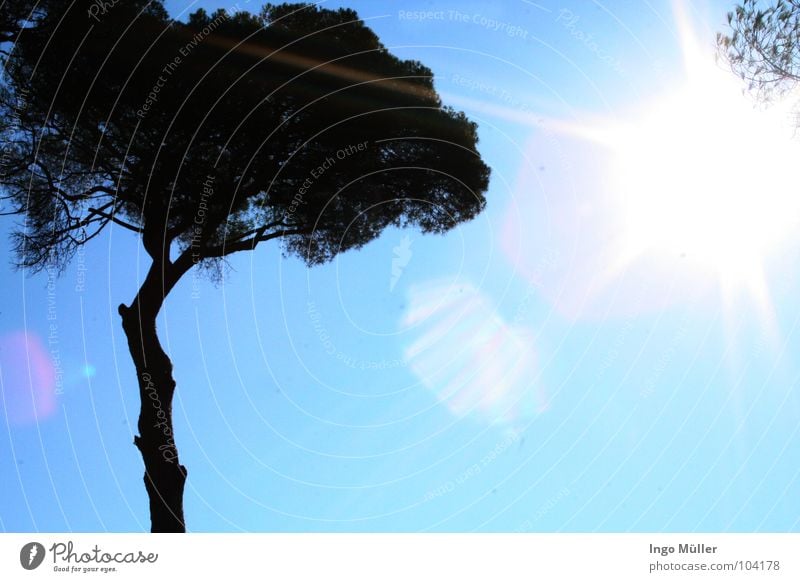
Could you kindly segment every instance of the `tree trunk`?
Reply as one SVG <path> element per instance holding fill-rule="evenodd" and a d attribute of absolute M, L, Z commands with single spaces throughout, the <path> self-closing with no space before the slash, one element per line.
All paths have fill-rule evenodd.
<path fill-rule="evenodd" d="M 134 438 L 134 443 L 141 453 L 145 469 L 144 482 L 149 499 L 151 532 L 186 532 L 183 508 L 183 495 L 187 472 L 186 468 L 180 464 L 174 438 L 172 415 L 172 401 L 176 384 L 172 376 L 172 363 L 160 344 L 156 330 L 156 318 L 165 297 L 180 275 L 172 270 L 173 264 L 168 264 L 165 268 L 154 263 L 131 306 L 119 305 L 119 311 L 131 355 L 136 369 L 141 403 L 138 425 L 139 435 Z"/>

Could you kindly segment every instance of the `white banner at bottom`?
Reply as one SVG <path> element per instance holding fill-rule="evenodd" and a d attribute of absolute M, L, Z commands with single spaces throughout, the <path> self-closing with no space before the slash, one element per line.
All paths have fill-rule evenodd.
<path fill-rule="evenodd" d="M 133 580 L 202 579 L 306 581 L 388 582 L 429 581 L 579 581 L 610 580 L 622 582 L 689 580 L 800 581 L 800 534 L 185 534 L 1 534 L 0 539 L 0 581 L 31 580 L 122 581 Z"/>

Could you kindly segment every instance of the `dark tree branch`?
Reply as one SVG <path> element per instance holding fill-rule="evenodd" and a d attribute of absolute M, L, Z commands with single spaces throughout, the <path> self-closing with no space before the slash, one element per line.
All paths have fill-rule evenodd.
<path fill-rule="evenodd" d="M 128 223 L 116 217 L 115 214 L 107 214 L 100 209 L 90 208 L 88 210 L 91 215 L 95 215 L 100 216 L 109 220 L 135 233 L 141 234 L 145 231 L 141 228 Z"/>
<path fill-rule="evenodd" d="M 308 234 L 312 231 L 306 228 L 275 231 L 268 234 L 264 234 L 266 228 L 261 228 L 256 235 L 248 239 L 238 241 L 231 244 L 224 243 L 218 246 L 210 248 L 206 248 L 201 251 L 202 258 L 212 258 L 223 257 L 236 252 L 255 249 L 259 243 L 286 236 Z"/>
<path fill-rule="evenodd" d="M 271 228 L 279 227 L 292 228 L 302 226 L 299 224 L 286 223 L 281 220 L 279 221 L 274 221 L 269 223 L 236 235 L 235 236 L 226 238 L 226 244 L 230 244 L 255 235 L 259 236 Z"/>

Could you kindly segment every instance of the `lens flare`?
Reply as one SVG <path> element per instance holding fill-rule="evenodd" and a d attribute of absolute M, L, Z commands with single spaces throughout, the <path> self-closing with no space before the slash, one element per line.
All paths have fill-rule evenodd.
<path fill-rule="evenodd" d="M 27 332 L 14 332 L 0 336 L 0 378 L 6 412 L 12 425 L 24 425 L 38 422 L 51 416 L 56 411 L 56 370 L 50 354 L 45 348 L 42 341 L 34 334 Z"/>
<path fill-rule="evenodd" d="M 444 281 L 435 281 L 422 285 L 415 285 L 410 291 L 408 310 L 402 324 L 417 330 L 418 336 L 405 348 L 405 357 L 414 373 L 455 416 L 475 415 L 483 420 L 511 422 L 545 409 L 546 405 L 537 376 L 536 353 L 531 331 L 524 328 L 507 323 L 484 295 L 470 285 L 460 285 Z"/>

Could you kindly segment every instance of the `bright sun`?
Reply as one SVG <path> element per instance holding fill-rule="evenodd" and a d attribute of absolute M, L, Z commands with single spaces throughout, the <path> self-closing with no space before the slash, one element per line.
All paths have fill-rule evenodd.
<path fill-rule="evenodd" d="M 677 6 L 686 74 L 684 83 L 672 93 L 652 101 L 625 122 L 605 123 L 577 131 L 605 145 L 613 153 L 608 179 L 621 208 L 622 241 L 616 271 L 643 257 L 658 256 L 683 257 L 715 274 L 726 289 L 743 289 L 760 295 L 764 290 L 763 262 L 798 225 L 800 197 L 795 169 L 800 158 L 800 142 L 793 135 L 793 123 L 788 106 L 777 104 L 768 108 L 755 108 L 752 99 L 743 94 L 741 82 L 714 61 L 713 46 L 699 44 Z"/>

